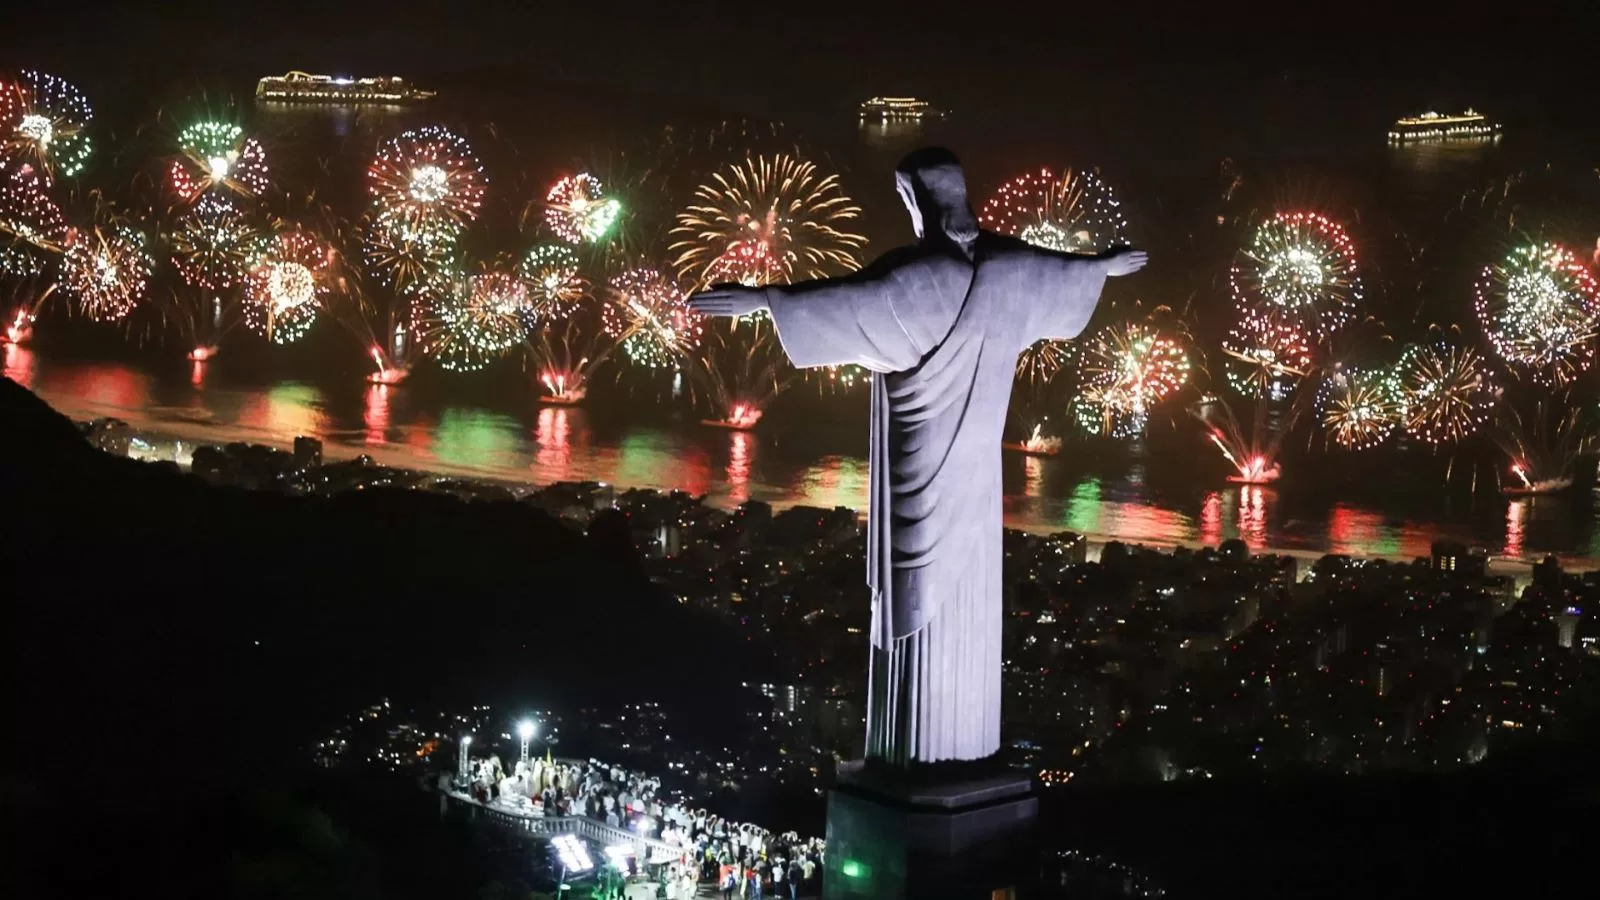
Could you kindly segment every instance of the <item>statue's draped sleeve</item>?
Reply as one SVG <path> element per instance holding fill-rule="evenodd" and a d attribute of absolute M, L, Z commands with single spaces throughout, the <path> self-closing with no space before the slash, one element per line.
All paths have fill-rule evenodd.
<path fill-rule="evenodd" d="M 1039 339 L 1072 339 L 1083 331 L 1098 303 L 1106 278 L 1104 263 L 1095 257 L 1066 254 L 1033 247 L 1027 263 L 1031 271 L 1027 280 L 1032 283 L 1035 292 L 1029 298 L 1028 308 L 1032 318 L 1025 330 L 1025 345 Z"/>
<path fill-rule="evenodd" d="M 793 364 L 800 368 L 853 364 L 878 372 L 898 371 L 914 366 L 925 350 L 902 323 L 899 310 L 909 309 L 918 261 L 891 253 L 852 275 L 766 289 L 766 299 L 783 348 Z"/>

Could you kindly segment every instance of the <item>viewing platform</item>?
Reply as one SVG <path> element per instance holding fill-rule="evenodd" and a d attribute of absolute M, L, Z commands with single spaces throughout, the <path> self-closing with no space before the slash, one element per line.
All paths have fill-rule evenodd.
<path fill-rule="evenodd" d="M 547 816 L 537 807 L 492 801 L 486 804 L 453 787 L 441 787 L 431 775 L 424 780 L 424 788 L 439 794 L 442 814 L 453 806 L 475 816 L 480 815 L 493 823 L 537 837 L 547 839 L 564 834 L 570 834 L 606 847 L 628 846 L 636 858 L 654 865 L 668 863 L 679 859 L 687 852 L 685 848 L 602 822 L 586 816 Z"/>

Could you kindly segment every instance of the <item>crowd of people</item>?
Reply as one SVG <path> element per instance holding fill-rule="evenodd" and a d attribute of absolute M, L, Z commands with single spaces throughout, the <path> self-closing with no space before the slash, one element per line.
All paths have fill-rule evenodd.
<path fill-rule="evenodd" d="M 678 859 L 650 873 L 637 860 L 635 874 L 655 875 L 667 900 L 690 900 L 704 884 L 714 884 L 724 900 L 775 898 L 793 900 L 802 894 L 815 895 L 820 881 L 824 848 L 820 838 L 803 838 L 795 832 L 775 834 L 755 824 L 734 822 L 690 803 L 680 792 L 664 790 L 658 778 L 594 760 L 580 761 L 535 758 L 518 762 L 508 774 L 497 754 L 472 762 L 472 783 L 465 788 L 476 800 L 536 816 L 582 816 L 679 848 Z"/>

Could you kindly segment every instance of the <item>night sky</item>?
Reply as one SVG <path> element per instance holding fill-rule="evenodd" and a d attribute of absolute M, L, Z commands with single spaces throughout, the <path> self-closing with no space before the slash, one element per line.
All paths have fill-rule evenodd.
<path fill-rule="evenodd" d="M 1058 102 L 1086 93 L 1179 110 L 1186 94 L 1220 94 L 1269 79 L 1310 79 L 1330 90 L 1397 91 L 1418 103 L 1471 95 L 1483 103 L 1518 100 L 1577 118 L 1594 116 L 1595 69 L 1589 64 L 1599 13 L 1583 3 L 1422 4 L 1342 3 L 1057 4 L 1053 3 L 751 3 L 608 0 L 601 2 L 302 2 L 35 3 L 7 3 L 0 15 L 0 65 L 35 65 L 88 81 L 151 69 L 204 79 L 223 73 L 252 77 L 293 68 L 347 72 L 383 71 L 420 76 L 483 72 L 536 85 L 564 83 L 664 96 L 729 113 L 778 115 L 811 105 L 852 104 L 868 93 L 916 93 L 968 108 L 998 96 Z"/>

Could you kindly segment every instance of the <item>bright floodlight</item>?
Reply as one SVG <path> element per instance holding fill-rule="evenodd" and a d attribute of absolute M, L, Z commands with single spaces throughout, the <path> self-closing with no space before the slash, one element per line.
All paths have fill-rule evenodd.
<path fill-rule="evenodd" d="M 521 740 L 526 741 L 530 739 L 534 736 L 536 729 L 535 723 L 530 720 L 524 720 L 518 724 L 518 734 Z"/>
<path fill-rule="evenodd" d="M 461 743 L 463 746 L 468 745 L 472 742 L 472 738 L 469 734 L 468 736 L 462 736 Z"/>
<path fill-rule="evenodd" d="M 587 871 L 593 868 L 593 862 L 586 848 L 580 839 L 574 835 L 568 834 L 563 834 L 555 837 L 552 842 L 564 868 L 569 872 L 576 873 Z"/>
<path fill-rule="evenodd" d="M 612 845 L 604 848 L 605 854 L 612 865 L 620 869 L 628 869 L 628 860 L 634 856 L 635 852 L 632 847 L 624 845 Z"/>

